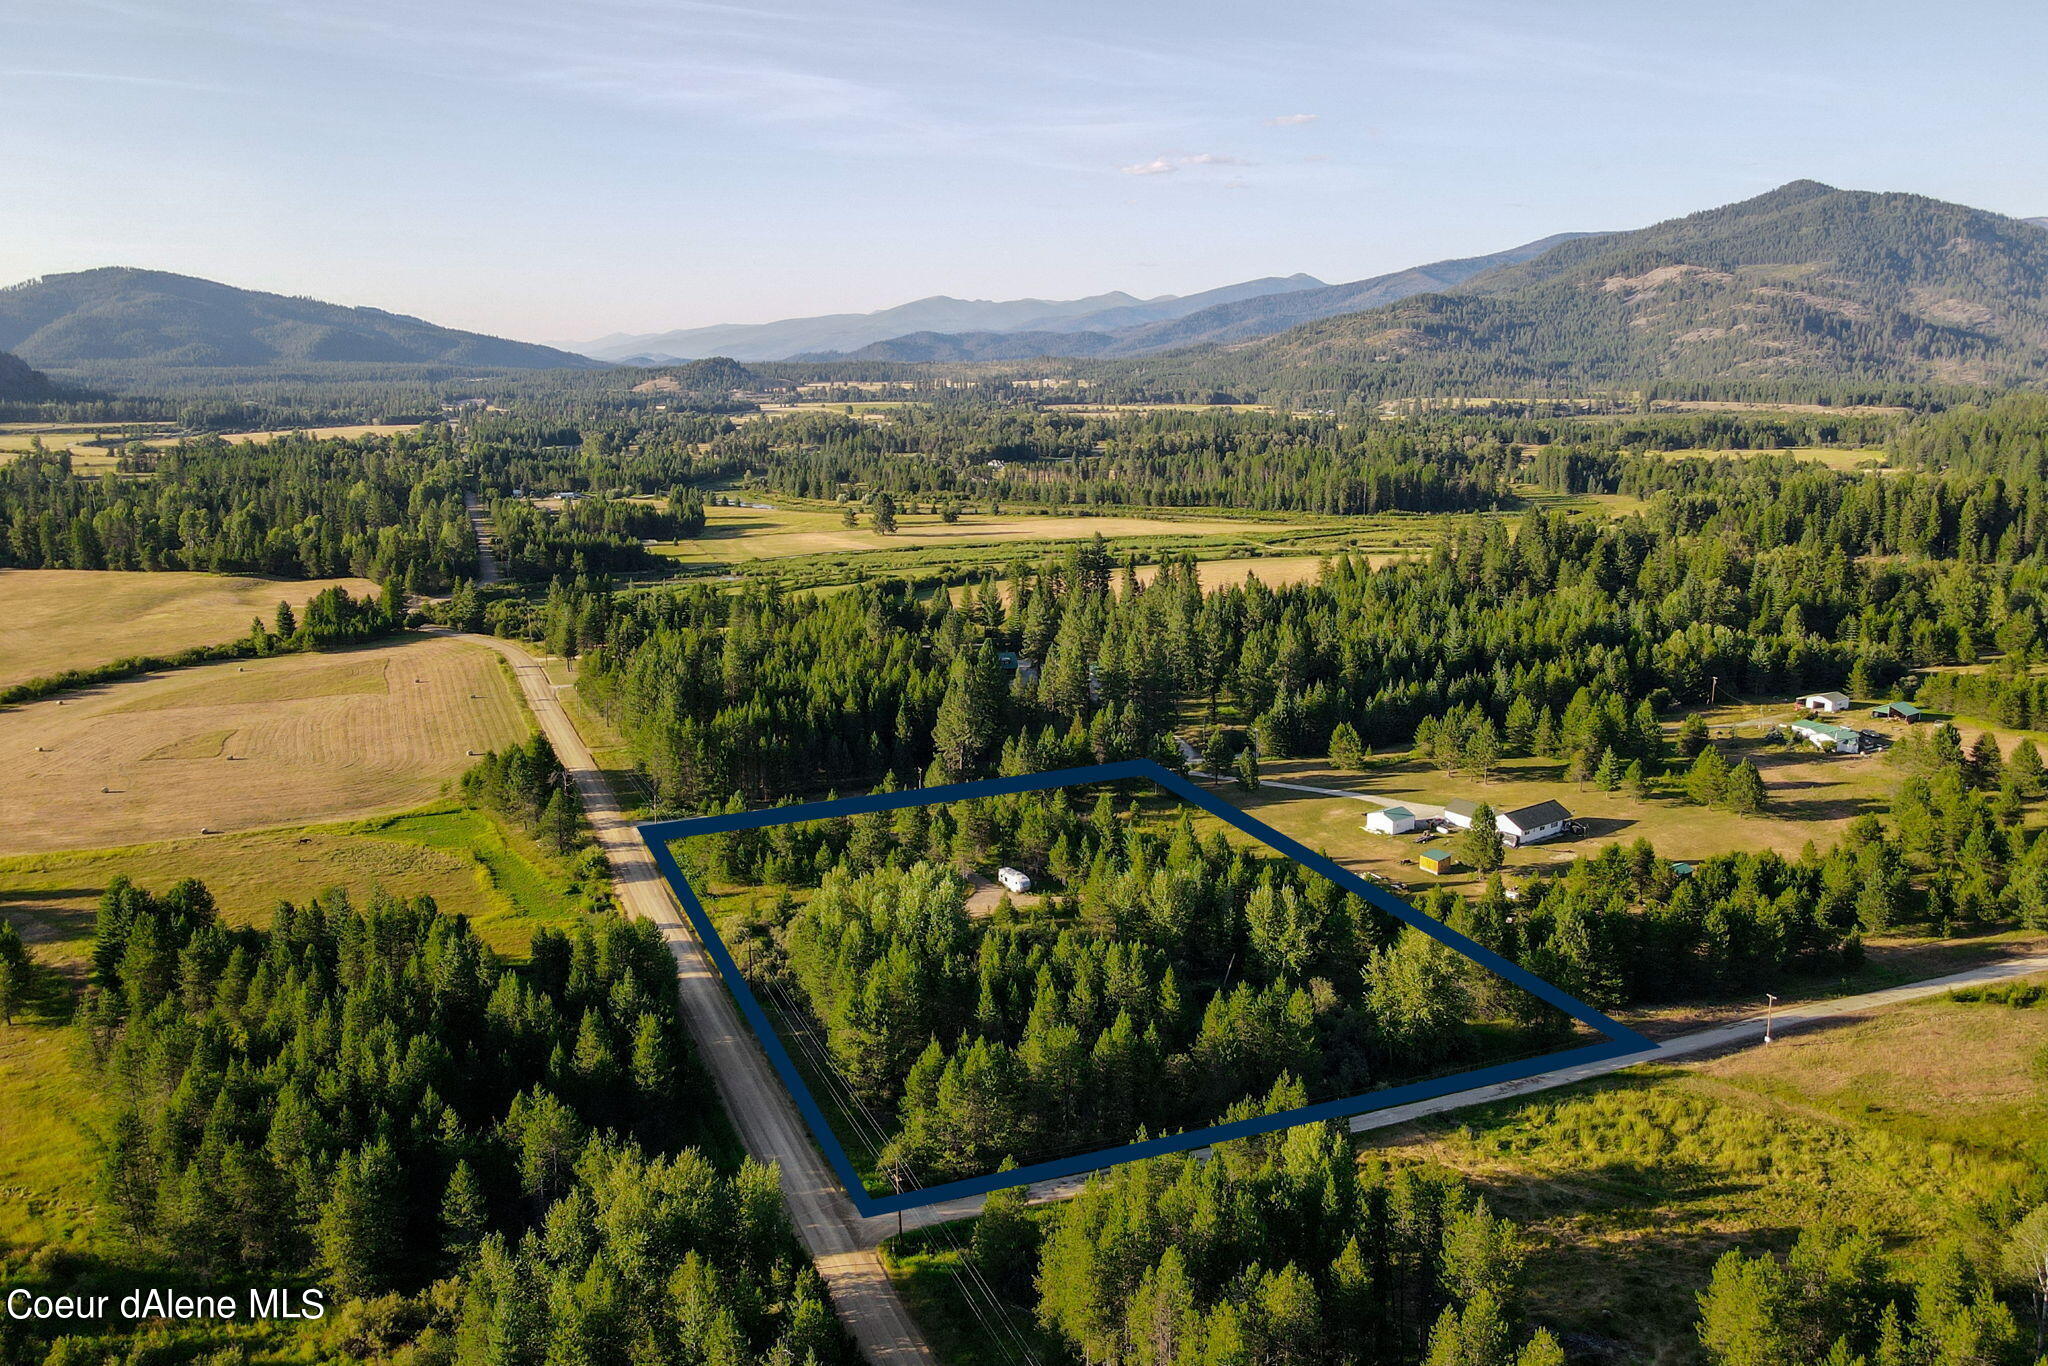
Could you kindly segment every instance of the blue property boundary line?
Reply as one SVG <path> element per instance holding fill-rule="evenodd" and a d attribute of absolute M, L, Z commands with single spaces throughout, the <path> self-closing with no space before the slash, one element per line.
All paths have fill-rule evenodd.
<path fill-rule="evenodd" d="M 728 814 L 640 824 L 636 827 L 828 1161 L 862 1216 L 884 1215 L 1025 1184 L 1087 1173 L 1123 1163 L 1329 1119 L 1343 1118 L 1478 1087 L 1539 1075 L 1560 1067 L 1655 1051 L 1657 1044 L 1430 917 L 1152 760 L 1129 761 Z M 1316 1104 L 888 1196 L 870 1195 L 821 1108 L 678 864 L 670 845 L 678 839 L 950 802 L 1130 779 L 1146 779 L 1358 895 L 1370 904 L 1446 945 L 1606 1037 L 1604 1042 Z"/>

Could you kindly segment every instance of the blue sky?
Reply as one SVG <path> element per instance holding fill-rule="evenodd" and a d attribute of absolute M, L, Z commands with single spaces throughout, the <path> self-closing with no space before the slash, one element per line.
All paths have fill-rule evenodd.
<path fill-rule="evenodd" d="M 2048 83 L 2039 76 L 2048 9 L 2037 4 L 1771 3 L 1247 3 L 1039 0 L 1034 5 L 554 0 L 0 0 L 0 281 L 112 263 L 146 266 L 422 315 L 448 324 L 543 340 L 887 306 L 932 293 L 994 297 L 1183 293 L 1260 275 L 1306 271 L 1333 282 L 1502 247 L 1556 231 L 1637 226 L 1810 177 L 1853 188 L 1910 190 L 2022 215 L 2048 214 Z"/>

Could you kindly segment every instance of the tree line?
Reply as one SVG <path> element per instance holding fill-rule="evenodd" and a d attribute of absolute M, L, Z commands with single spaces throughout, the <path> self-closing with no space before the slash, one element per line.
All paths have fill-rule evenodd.
<path fill-rule="evenodd" d="M 377 897 L 359 910 L 337 891 L 277 907 L 265 929 L 229 927 L 203 885 L 189 879 L 152 893 L 117 877 L 101 900 L 77 1027 L 110 1109 L 100 1150 L 99 1205 L 120 1263 L 78 1274 L 134 1278 L 170 1266 L 220 1285 L 321 1284 L 341 1312 L 300 1331 L 317 1350 L 354 1356 L 400 1351 L 466 1366 L 573 1360 L 834 1363 L 850 1360 L 820 1288 L 784 1218 L 773 1170 L 731 1161 L 679 1023 L 671 959 L 652 927 L 615 920 L 534 936 L 527 964 L 506 964 L 430 900 Z M 89 1339 L 63 1360 L 88 1360 Z"/>

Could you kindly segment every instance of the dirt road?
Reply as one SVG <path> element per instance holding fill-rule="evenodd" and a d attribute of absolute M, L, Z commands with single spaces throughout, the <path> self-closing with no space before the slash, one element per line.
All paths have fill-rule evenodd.
<path fill-rule="evenodd" d="M 464 637 L 495 650 L 508 660 L 541 727 L 573 779 L 596 838 L 610 860 L 618 897 L 626 912 L 659 925 L 676 962 L 682 1004 L 693 1039 L 750 1154 L 780 1166 L 783 1195 L 798 1232 L 814 1258 L 839 1315 L 869 1361 L 885 1366 L 937 1363 L 873 1249 L 896 1226 L 893 1219 L 864 1220 L 855 1211 L 812 1143 L 780 1082 L 737 1013 L 604 775 L 537 660 L 515 643 L 481 635 Z"/>

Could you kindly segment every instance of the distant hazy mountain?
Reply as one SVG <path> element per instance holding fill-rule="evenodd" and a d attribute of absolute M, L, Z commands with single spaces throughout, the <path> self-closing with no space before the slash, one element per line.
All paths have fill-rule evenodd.
<path fill-rule="evenodd" d="M 1211 383 L 1221 374 L 1255 387 L 1313 375 L 1315 388 L 1486 391 L 1491 388 L 1685 378 L 1705 381 L 1802 379 L 1975 384 L 2048 381 L 2048 236 L 2017 219 L 1910 194 L 1855 192 L 1801 180 L 1753 199 L 1644 228 L 1569 241 L 1532 260 L 1486 273 L 1450 290 L 1311 324 L 1233 348 L 1201 348 L 1175 357 L 1175 367 Z"/>
<path fill-rule="evenodd" d="M 2022 221 L 2036 225 L 2048 230 L 2048 216 L 2042 217 L 2029 217 L 2022 220 Z"/>
<path fill-rule="evenodd" d="M 371 308 L 349 307 L 245 289 L 166 272 L 114 267 L 47 276 L 0 290 L 0 347 L 44 367 L 71 368 L 112 365 L 125 369 L 289 366 L 298 369 L 339 364 L 435 363 L 510 368 L 592 367 L 596 362 L 561 350 L 437 326 L 419 319 Z"/>
<path fill-rule="evenodd" d="M 1321 287 L 1321 281 L 1299 274 L 1248 281 L 1191 295 L 1142 300 L 1121 291 L 1063 301 L 1033 299 L 985 301 L 936 296 L 872 313 L 826 315 L 758 324 L 728 324 L 654 334 L 614 334 L 578 348 L 586 354 L 613 361 L 665 362 L 724 355 L 740 360 L 769 360 L 852 351 L 871 343 L 914 333 L 1057 331 L 1118 327 L 1163 321 L 1236 299 Z"/>
<path fill-rule="evenodd" d="M 1094 325 L 1112 316 L 1106 313 L 1083 320 L 1087 330 L 1042 328 L 1031 332 L 942 334 L 929 331 L 889 339 L 857 350 L 843 359 L 917 361 L 1024 359 L 1045 356 L 1126 356 L 1150 354 L 1196 344 L 1232 341 L 1273 334 L 1308 321 L 1368 309 L 1421 293 L 1446 289 L 1493 269 L 1533 258 L 1557 245 L 1588 234 L 1561 233 L 1490 255 L 1444 261 L 1344 284 L 1318 285 L 1225 300 L 1173 317 L 1107 328 Z"/>
<path fill-rule="evenodd" d="M 0 400 L 33 401 L 54 397 L 58 391 L 47 376 L 32 368 L 18 357 L 8 352 L 0 351 Z"/>

